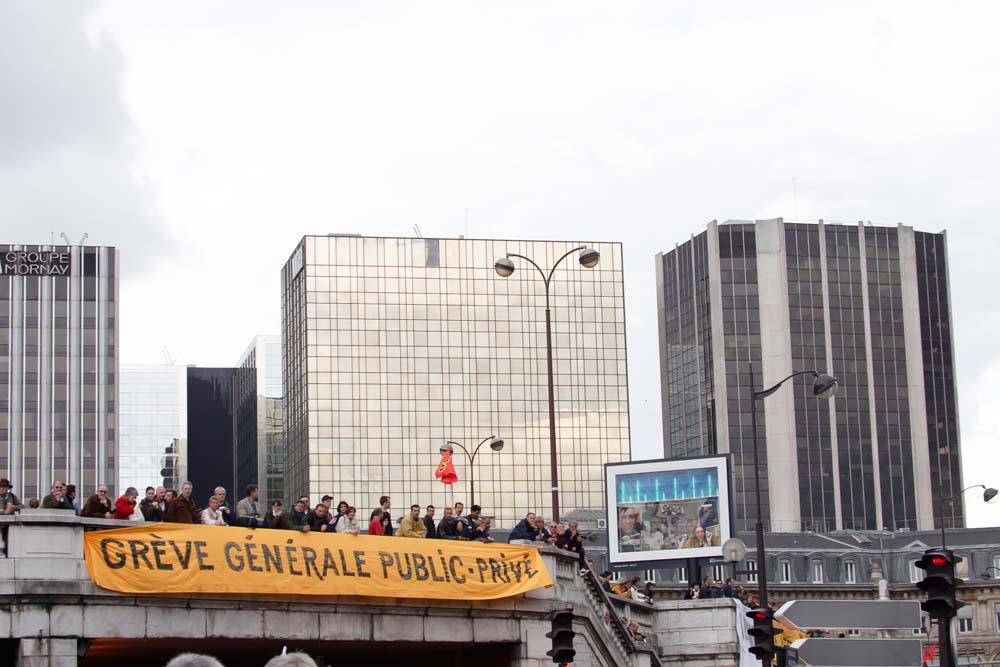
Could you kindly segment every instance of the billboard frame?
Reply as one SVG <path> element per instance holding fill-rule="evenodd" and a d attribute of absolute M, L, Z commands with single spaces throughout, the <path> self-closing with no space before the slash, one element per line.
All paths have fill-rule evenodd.
<path fill-rule="evenodd" d="M 723 558 L 722 543 L 735 536 L 733 522 L 732 453 L 714 455 L 652 459 L 605 464 L 605 486 L 607 521 L 608 566 L 613 571 L 675 568 L 690 560 Z M 718 470 L 719 500 L 718 504 L 720 533 L 718 546 L 645 552 L 645 558 L 642 552 L 619 552 L 619 539 L 618 513 L 614 482 L 619 476 L 647 472 L 659 472 L 678 471 L 714 467 Z"/>

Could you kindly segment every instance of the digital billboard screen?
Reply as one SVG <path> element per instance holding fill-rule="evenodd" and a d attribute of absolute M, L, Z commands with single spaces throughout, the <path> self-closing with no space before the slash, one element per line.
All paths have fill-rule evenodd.
<path fill-rule="evenodd" d="M 729 471 L 729 456 L 704 457 L 609 464 L 605 466 L 607 493 L 609 561 L 612 566 L 645 565 L 658 561 L 721 556 L 723 543 L 731 537 Z"/>

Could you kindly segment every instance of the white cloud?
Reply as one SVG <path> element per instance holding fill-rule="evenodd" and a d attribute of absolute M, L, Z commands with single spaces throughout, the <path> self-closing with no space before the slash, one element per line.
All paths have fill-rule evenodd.
<path fill-rule="evenodd" d="M 253 334 L 278 330 L 278 270 L 302 234 L 336 231 L 407 236 L 415 223 L 428 235 L 623 240 L 625 247 L 634 455 L 652 457 L 660 451 L 659 379 L 656 352 L 654 254 L 688 238 L 711 219 L 773 217 L 908 224 L 930 232 L 948 227 L 966 462 L 998 483 L 1000 468 L 979 443 L 988 440 L 996 401 L 972 392 L 999 357 L 992 344 L 991 267 L 1000 238 L 991 218 L 1000 203 L 997 187 L 1000 93 L 994 79 L 1000 46 L 992 34 L 1000 9 L 989 3 L 934 4 L 682 3 L 525 3 L 502 7 L 469 3 L 287 4 L 206 2 L 162 5 L 114 1 L 88 18 L 89 50 L 79 49 L 70 16 L 59 33 L 37 26 L 40 48 L 94 66 L 103 77 L 92 91 L 110 107 L 111 128 L 85 127 L 95 147 L 112 146 L 118 170 L 76 186 L 71 165 L 38 157 L 38 166 L 0 172 L 0 187 L 21 202 L 0 212 L 20 237 L 42 234 L 38 223 L 73 225 L 72 208 L 85 213 L 92 240 L 121 245 L 125 258 L 167 256 L 123 287 L 122 351 L 128 361 L 159 361 L 163 344 L 183 363 L 232 364 Z M 77 69 L 60 64 L 36 73 L 61 90 Z M 33 202 L 64 187 L 73 195 L 46 202 L 53 210 L 32 218 Z M 72 96 L 44 110 L 59 119 L 74 118 Z M 49 141 L 32 134 L 31 145 L 77 145 L 62 132 Z M 127 234 L 130 214 L 140 223 L 141 234 Z M 90 158 L 77 156 L 77 172 Z"/>

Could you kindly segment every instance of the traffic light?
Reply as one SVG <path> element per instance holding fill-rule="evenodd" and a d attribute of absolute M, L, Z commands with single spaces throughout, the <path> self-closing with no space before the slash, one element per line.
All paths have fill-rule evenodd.
<path fill-rule="evenodd" d="M 752 620 L 752 626 L 748 632 L 754 639 L 754 646 L 749 649 L 752 654 L 759 659 L 771 663 L 775 652 L 774 636 L 781 633 L 780 629 L 774 627 L 772 609 L 761 607 L 747 612 L 746 616 Z"/>
<path fill-rule="evenodd" d="M 575 658 L 575 651 L 573 647 L 573 638 L 576 634 L 572 629 L 574 615 L 571 610 L 553 611 L 551 619 L 552 631 L 544 635 L 552 640 L 552 649 L 545 653 L 552 658 L 553 662 L 563 665 L 570 663 Z"/>
<path fill-rule="evenodd" d="M 916 566 L 926 571 L 924 579 L 916 585 L 927 594 L 927 599 L 921 604 L 921 608 L 934 620 L 949 619 L 956 616 L 958 609 L 965 605 L 955 597 L 957 585 L 961 580 L 955 576 L 955 565 L 963 560 L 948 549 L 928 549 Z"/>

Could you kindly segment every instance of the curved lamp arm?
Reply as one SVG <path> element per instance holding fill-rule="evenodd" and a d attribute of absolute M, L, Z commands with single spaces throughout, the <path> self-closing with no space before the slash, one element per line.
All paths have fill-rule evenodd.
<path fill-rule="evenodd" d="M 466 447 L 460 443 L 450 440 L 445 443 L 447 444 L 456 446 L 460 448 L 465 454 L 469 460 L 471 466 L 473 454 L 472 456 Z"/>
<path fill-rule="evenodd" d="M 527 261 L 538 270 L 547 288 L 548 288 L 555 270 L 564 259 L 573 253 L 587 248 L 587 246 L 579 246 L 568 251 L 561 256 L 553 265 L 549 271 L 547 276 L 542 269 L 534 261 L 527 257 L 516 253 L 506 253 L 507 258 L 515 257 Z"/>
<path fill-rule="evenodd" d="M 473 452 L 469 462 L 474 459 L 482 445 L 489 441 L 493 440 L 496 437 L 495 434 L 487 437 L 482 440 L 477 446 Z"/>
<path fill-rule="evenodd" d="M 771 387 L 766 389 L 754 392 L 754 396 L 757 398 L 766 398 L 774 393 L 788 380 L 801 375 L 812 375 L 814 378 L 819 377 L 819 373 L 814 370 L 807 370 L 794 373 L 783 379 Z"/>
<path fill-rule="evenodd" d="M 984 484 L 977 484 L 975 485 L 971 485 L 952 495 L 941 499 L 942 503 L 952 500 L 960 496 L 967 491 L 974 488 L 988 489 Z"/>

